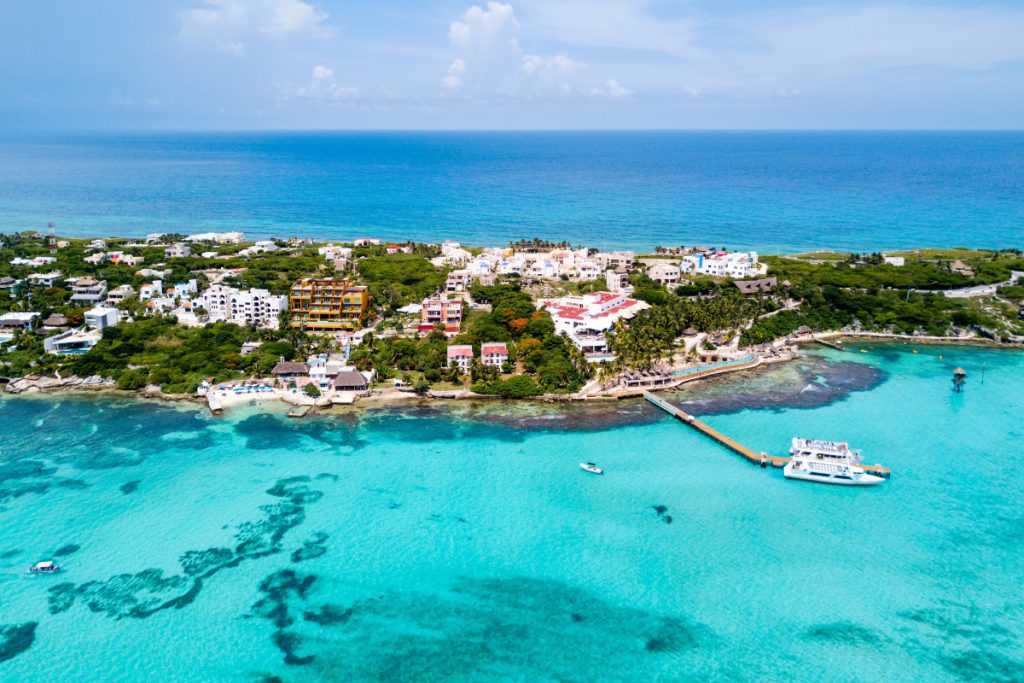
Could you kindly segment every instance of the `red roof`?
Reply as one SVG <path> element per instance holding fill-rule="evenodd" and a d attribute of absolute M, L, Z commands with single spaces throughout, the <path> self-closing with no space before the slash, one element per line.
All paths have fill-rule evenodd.
<path fill-rule="evenodd" d="M 585 309 L 571 306 L 562 306 L 555 304 L 550 304 L 546 307 L 552 315 L 563 319 L 576 320 L 582 320 L 588 317 Z M 602 312 L 588 316 L 591 318 L 601 318 L 611 316 L 631 307 L 635 306 L 638 302 L 631 299 L 625 299 L 622 303 Z M 611 295 L 610 297 L 602 299 L 602 303 L 609 301 L 619 295 Z"/>
<path fill-rule="evenodd" d="M 508 355 L 507 345 L 503 342 L 497 342 L 495 343 L 486 343 L 482 344 L 481 351 L 482 355 L 499 354 Z"/>
<path fill-rule="evenodd" d="M 447 347 L 447 355 L 449 358 L 458 357 L 473 357 L 473 353 L 472 346 L 466 345 L 457 345 Z"/>

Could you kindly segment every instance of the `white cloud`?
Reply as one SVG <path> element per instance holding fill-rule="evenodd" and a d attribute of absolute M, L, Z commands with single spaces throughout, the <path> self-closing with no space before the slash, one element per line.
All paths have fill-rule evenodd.
<path fill-rule="evenodd" d="M 258 39 L 261 34 L 279 34 L 310 35 L 328 32 L 325 23 L 329 15 L 317 5 L 301 0 L 202 0 L 203 6 L 183 10 L 178 14 L 179 38 L 186 42 L 198 44 L 210 44 L 222 52 L 239 57 L 245 56 L 248 48 L 248 41 Z"/>
<path fill-rule="evenodd" d="M 527 55 L 522 58 L 520 66 L 525 73 L 532 76 L 536 75 L 542 78 L 554 78 L 568 76 L 585 68 L 583 63 L 575 61 L 563 54 L 559 54 L 551 58 L 546 59 L 536 55 Z"/>
<path fill-rule="evenodd" d="M 616 79 L 608 79 L 602 88 L 597 88 L 590 90 L 590 95 L 594 97 L 621 98 L 628 96 L 634 92 L 622 86 Z"/>
<path fill-rule="evenodd" d="M 521 5 L 530 16 L 537 32 L 548 38 L 565 44 L 628 49 L 632 50 L 662 52 L 679 56 L 691 55 L 697 51 L 694 47 L 695 30 L 701 23 L 695 18 L 665 18 L 656 16 L 650 11 L 654 3 L 649 0 L 520 0 Z"/>
<path fill-rule="evenodd" d="M 457 58 L 449 65 L 447 74 L 442 80 L 442 85 L 446 88 L 454 90 L 460 88 L 462 84 L 461 75 L 465 70 L 465 62 L 462 58 Z"/>
<path fill-rule="evenodd" d="M 457 51 L 457 55 L 440 82 L 447 92 L 459 91 L 468 97 L 492 97 L 537 99 L 547 97 L 564 97 L 579 93 L 584 95 L 594 84 L 578 83 L 585 80 L 585 64 L 563 53 L 557 53 L 550 56 L 525 51 L 520 47 L 522 28 L 513 5 L 491 0 L 485 5 L 472 5 L 449 27 L 448 40 Z M 620 86 L 604 91 L 607 96 L 619 97 Z"/>
<path fill-rule="evenodd" d="M 218 44 L 218 49 L 228 54 L 235 56 L 244 57 L 246 53 L 246 44 L 240 41 L 229 41 Z"/>
<path fill-rule="evenodd" d="M 324 65 L 315 65 L 311 72 L 311 80 L 307 83 L 299 85 L 276 83 L 280 99 L 288 99 L 293 98 L 332 102 L 339 102 L 351 100 L 360 94 L 359 87 L 342 85 L 336 82 L 334 70 Z"/>
<path fill-rule="evenodd" d="M 266 15 L 261 30 L 268 32 L 289 32 L 304 31 L 316 28 L 328 18 L 328 14 L 317 6 L 300 0 L 264 0 Z"/>
<path fill-rule="evenodd" d="M 474 5 L 465 11 L 461 19 L 452 23 L 449 29 L 449 39 L 453 45 L 463 49 L 490 49 L 496 47 L 518 49 L 517 31 L 520 27 L 512 5 L 490 0 L 486 9 L 479 5 Z"/>

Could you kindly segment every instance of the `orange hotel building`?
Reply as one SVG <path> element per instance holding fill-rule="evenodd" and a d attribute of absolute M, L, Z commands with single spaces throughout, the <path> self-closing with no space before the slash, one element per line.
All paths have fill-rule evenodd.
<path fill-rule="evenodd" d="M 367 318 L 370 298 L 366 287 L 349 284 L 349 280 L 319 279 L 306 278 L 296 281 L 292 286 L 289 296 L 289 307 L 292 327 L 314 332 L 352 331 L 363 327 Z"/>

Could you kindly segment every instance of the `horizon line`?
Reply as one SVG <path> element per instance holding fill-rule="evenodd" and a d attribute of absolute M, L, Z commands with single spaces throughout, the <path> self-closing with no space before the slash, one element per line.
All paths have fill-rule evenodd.
<path fill-rule="evenodd" d="M 287 127 L 249 128 L 202 128 L 126 128 L 84 127 L 80 128 L 9 128 L 0 133 L 0 138 L 24 134 L 97 133 L 139 134 L 166 133 L 186 134 L 191 133 L 286 133 L 290 134 L 307 133 L 314 134 L 337 133 L 1024 133 L 1024 127 L 1016 128 L 917 128 L 903 127 L 881 128 L 762 128 L 723 127 L 719 128 L 660 128 L 656 127 L 616 128 L 408 128 L 397 127 L 363 128 L 291 128 Z"/>

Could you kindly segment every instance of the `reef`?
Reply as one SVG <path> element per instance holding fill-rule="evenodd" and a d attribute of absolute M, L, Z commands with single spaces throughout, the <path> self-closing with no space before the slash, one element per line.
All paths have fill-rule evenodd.
<path fill-rule="evenodd" d="M 0 626 L 0 662 L 9 660 L 28 650 L 34 644 L 37 622 L 27 622 L 18 624 L 11 624 Z"/>
<path fill-rule="evenodd" d="M 678 657 L 715 644 L 710 629 L 677 616 L 662 616 L 642 610 L 615 605 L 595 595 L 560 582 L 524 578 L 457 581 L 450 591 L 425 595 L 399 591 L 370 596 L 346 606 L 316 601 L 319 578 L 285 569 L 269 575 L 260 585 L 261 596 L 254 604 L 250 615 L 270 621 L 274 628 L 271 638 L 287 665 L 306 667 L 314 677 L 320 673 L 350 680 L 466 680 L 484 677 L 524 680 L 584 680 L 602 678 L 610 670 L 641 671 L 647 665 L 653 678 L 669 660 L 678 666 Z"/>
<path fill-rule="evenodd" d="M 163 570 L 150 568 L 133 573 L 119 574 L 103 581 L 91 581 L 80 584 L 64 583 L 52 587 L 49 592 L 49 609 L 52 614 L 64 613 L 80 600 L 92 611 L 117 619 L 130 618 L 142 619 L 167 609 L 181 609 L 192 603 L 199 595 L 206 581 L 219 572 L 237 566 L 243 561 L 282 552 L 282 540 L 287 532 L 303 523 L 305 505 L 318 501 L 323 492 L 308 488 L 309 477 L 293 477 L 277 481 L 266 493 L 279 499 L 276 503 L 261 506 L 262 519 L 239 525 L 235 538 L 235 548 L 220 547 L 186 551 L 179 559 L 181 575 L 165 576 Z"/>

